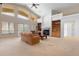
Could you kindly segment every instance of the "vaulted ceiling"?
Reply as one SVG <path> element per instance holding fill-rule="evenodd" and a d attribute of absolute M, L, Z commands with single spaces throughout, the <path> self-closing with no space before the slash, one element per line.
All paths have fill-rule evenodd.
<path fill-rule="evenodd" d="M 26 4 L 27 6 L 35 12 L 40 15 L 44 15 L 49 14 L 52 10 L 52 13 L 57 13 L 58 11 L 63 13 L 63 15 L 68 15 L 76 13 L 79 13 L 79 3 L 40 3 L 40 4 L 37 9 L 35 8 L 31 8 L 32 4 Z M 25 5 L 25 4 L 24 3 L 24 5 Z"/>
<path fill-rule="evenodd" d="M 19 15 L 29 18 L 31 20 L 35 20 L 39 18 L 40 16 L 35 13 L 30 9 L 26 6 L 23 6 L 18 4 L 6 3 L 2 3 L 4 4 L 0 5 L 2 9 L 1 8 L 1 12 L 12 13 L 17 13 L 17 15 Z"/>
<path fill-rule="evenodd" d="M 64 16 L 67 15 L 76 14 L 74 13 L 79 13 L 79 3 L 39 3 L 39 6 L 36 6 L 39 8 L 31 8 L 32 4 L 33 3 L 12 3 L 14 4 L 10 3 L 12 5 L 18 6 L 19 8 L 19 12 L 18 10 L 19 14 L 20 14 L 24 16 L 29 16 L 27 15 L 28 13 L 28 9 L 31 13 L 32 16 L 33 14 L 33 17 L 30 18 L 34 18 L 34 14 L 35 15 L 36 15 L 39 16 L 37 15 L 42 16 L 47 15 L 52 13 L 52 15 L 56 13 L 61 13 L 62 12 Z M 13 9 L 12 6 L 8 5 L 5 5 L 3 8 L 3 11 L 8 12 L 13 12 L 14 7 Z M 9 7 L 9 8 L 8 9 L 8 7 Z M 20 7 L 21 7 L 21 8 L 20 9 Z M 26 9 L 26 10 L 25 11 L 25 9 Z M 26 11 L 27 11 L 27 12 L 26 13 Z"/>

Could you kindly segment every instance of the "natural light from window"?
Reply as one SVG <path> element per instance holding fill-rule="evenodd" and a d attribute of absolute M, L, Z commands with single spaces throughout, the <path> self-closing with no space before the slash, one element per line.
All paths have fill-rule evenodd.
<path fill-rule="evenodd" d="M 1 12 L 1 14 L 5 15 L 14 16 L 14 13 L 13 13 Z"/>
<path fill-rule="evenodd" d="M 23 15 L 18 15 L 18 19 L 19 18 L 23 19 L 28 20 L 28 17 L 22 16 Z"/>

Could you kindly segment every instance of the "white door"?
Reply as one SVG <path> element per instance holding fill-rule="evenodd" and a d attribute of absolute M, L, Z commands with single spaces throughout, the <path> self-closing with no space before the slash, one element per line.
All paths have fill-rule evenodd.
<path fill-rule="evenodd" d="M 68 37 L 73 35 L 73 23 L 71 22 L 66 22 L 68 23 L 64 23 L 64 37 Z"/>

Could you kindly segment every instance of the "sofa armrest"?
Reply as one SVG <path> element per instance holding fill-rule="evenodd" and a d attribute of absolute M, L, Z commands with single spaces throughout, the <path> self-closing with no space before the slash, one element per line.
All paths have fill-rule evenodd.
<path fill-rule="evenodd" d="M 40 37 L 38 36 L 33 36 L 32 39 L 35 39 L 40 40 Z"/>

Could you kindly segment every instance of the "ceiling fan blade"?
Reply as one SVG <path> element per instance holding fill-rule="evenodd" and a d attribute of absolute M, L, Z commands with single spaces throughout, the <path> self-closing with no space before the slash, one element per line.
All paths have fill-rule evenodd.
<path fill-rule="evenodd" d="M 37 6 L 33 6 L 36 8 L 37 8 Z"/>
<path fill-rule="evenodd" d="M 40 4 L 35 4 L 38 5 Z"/>
<path fill-rule="evenodd" d="M 1 3 L 0 3 L 1 5 L 3 4 Z"/>
<path fill-rule="evenodd" d="M 39 8 L 36 6 L 39 6 L 39 4 L 37 4 L 33 3 L 31 8 L 35 7 L 35 8 Z"/>

